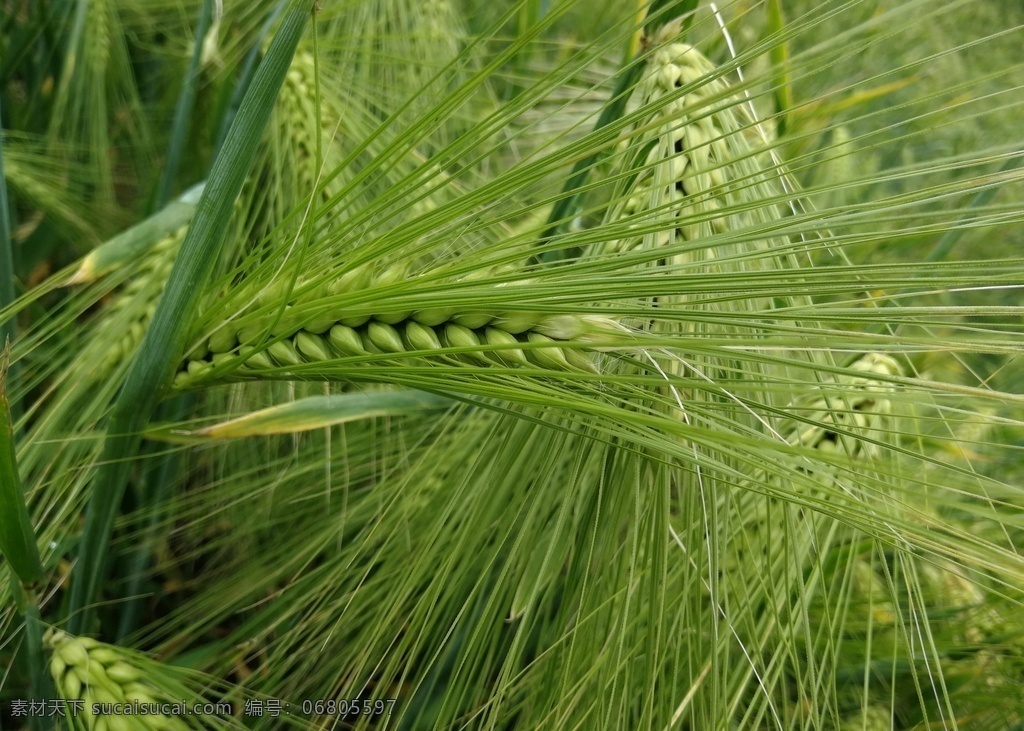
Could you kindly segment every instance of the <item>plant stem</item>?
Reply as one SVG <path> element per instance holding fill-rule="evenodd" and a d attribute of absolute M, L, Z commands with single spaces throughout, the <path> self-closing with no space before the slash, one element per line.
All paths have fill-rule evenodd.
<path fill-rule="evenodd" d="M 145 503 L 150 513 L 143 535 L 128 561 L 127 584 L 124 594 L 129 598 L 120 613 L 117 641 L 121 642 L 137 628 L 142 607 L 141 588 L 144 574 L 149 565 L 153 546 L 158 537 L 163 511 L 157 507 L 165 504 L 171 495 L 173 485 L 177 484 L 182 465 L 181 455 L 177 452 L 161 450 L 160 454 L 152 459 L 153 463 L 143 483 L 141 501 Z M 157 419 L 173 420 L 184 417 L 193 407 L 194 397 L 188 393 L 184 398 L 169 401 L 161 406 L 157 413 Z"/>

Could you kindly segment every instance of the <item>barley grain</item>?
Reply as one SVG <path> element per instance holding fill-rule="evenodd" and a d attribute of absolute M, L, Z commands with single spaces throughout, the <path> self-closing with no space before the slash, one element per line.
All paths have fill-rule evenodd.
<path fill-rule="evenodd" d="M 288 340 L 279 340 L 271 345 L 268 349 L 269 356 L 280 366 L 295 366 L 302 365 L 304 361 L 297 351 L 293 343 Z"/>
<path fill-rule="evenodd" d="M 405 335 L 406 341 L 411 349 L 416 350 L 439 350 L 443 347 L 438 337 L 433 328 L 425 326 L 414 320 L 411 320 L 405 324 Z"/>
<path fill-rule="evenodd" d="M 749 209 L 749 204 L 773 193 L 767 188 L 767 169 L 753 153 L 747 138 L 750 126 L 738 97 L 729 95 L 727 84 L 716 73 L 714 65 L 692 46 L 675 42 L 658 49 L 651 58 L 649 76 L 634 94 L 633 107 L 650 107 L 651 113 L 636 124 L 637 136 L 630 142 L 631 150 L 647 150 L 642 166 L 638 170 L 632 156 L 621 155 L 622 172 L 634 172 L 605 217 L 608 221 L 668 219 L 665 233 L 629 237 L 593 245 L 590 253 L 595 257 L 666 245 L 674 239 L 695 241 L 748 224 L 752 219 L 777 218 L 780 214 L 771 205 L 729 216 L 721 212 L 742 205 Z M 695 250 L 692 254 L 674 256 L 671 263 L 682 263 L 704 253 Z"/>
<path fill-rule="evenodd" d="M 327 361 L 332 359 L 332 355 L 326 343 L 317 335 L 304 331 L 300 331 L 295 337 L 295 344 L 297 351 L 311 361 Z"/>
<path fill-rule="evenodd" d="M 457 310 L 453 308 L 432 308 L 414 312 L 411 316 L 413 320 L 425 326 L 434 327 L 441 325 L 449 320 L 457 314 Z"/>
<path fill-rule="evenodd" d="M 453 322 L 448 322 L 444 329 L 445 341 L 449 347 L 458 348 L 480 348 L 481 344 L 477 335 L 470 329 Z"/>
<path fill-rule="evenodd" d="M 330 331 L 329 336 L 329 340 L 331 344 L 341 356 L 359 356 L 368 354 L 366 350 L 363 346 L 362 340 L 357 332 L 353 328 L 340 324 L 333 327 Z"/>
<path fill-rule="evenodd" d="M 368 336 L 372 343 L 378 347 L 382 352 L 389 353 L 400 353 L 405 351 L 405 347 L 399 334 L 390 324 L 375 321 L 371 321 L 368 326 L 367 331 Z"/>
<path fill-rule="evenodd" d="M 529 367 L 530 363 L 524 350 L 519 347 L 520 342 L 514 335 L 506 331 L 489 326 L 485 331 L 485 339 L 488 345 L 495 346 L 495 356 L 500 362 L 510 366 L 520 365 Z"/>

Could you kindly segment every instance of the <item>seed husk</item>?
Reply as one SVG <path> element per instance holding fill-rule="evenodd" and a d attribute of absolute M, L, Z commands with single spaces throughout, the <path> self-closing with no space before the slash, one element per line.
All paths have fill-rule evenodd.
<path fill-rule="evenodd" d="M 406 323 L 404 328 L 405 340 L 411 350 L 438 350 L 443 347 L 436 333 L 432 328 L 423 325 L 413 320 L 411 320 Z"/>
<path fill-rule="evenodd" d="M 295 338 L 295 344 L 297 351 L 312 361 L 326 361 L 334 359 L 323 339 L 317 335 L 307 332 L 303 330 L 298 332 Z"/>
<path fill-rule="evenodd" d="M 255 351 L 247 357 L 246 364 L 249 367 L 254 367 L 262 369 L 271 369 L 275 367 L 275 365 L 268 354 L 266 350 Z"/>
<path fill-rule="evenodd" d="M 256 299 L 257 306 L 266 307 L 279 306 L 281 300 L 287 293 L 290 283 L 282 280 L 278 280 L 261 289 Z"/>
<path fill-rule="evenodd" d="M 388 353 L 397 353 L 404 352 L 405 348 L 399 335 L 395 328 L 388 324 L 374 321 L 372 321 L 367 328 L 367 334 L 371 342 L 383 352 Z"/>
<path fill-rule="evenodd" d="M 527 357 L 536 364 L 544 367 L 559 370 L 571 369 L 571 367 L 562 350 L 552 338 L 536 332 L 529 332 L 528 337 L 528 343 L 543 344 L 551 347 L 529 348 L 526 352 Z"/>
<path fill-rule="evenodd" d="M 331 328 L 329 335 L 329 341 L 332 346 L 340 355 L 353 357 L 357 356 L 366 355 L 368 351 L 366 350 L 358 333 L 353 328 L 340 324 Z"/>
<path fill-rule="evenodd" d="M 335 281 L 328 285 L 328 289 L 331 294 L 342 294 L 364 290 L 369 286 L 372 278 L 372 269 L 367 265 L 363 265 L 346 272 L 339 277 Z"/>
<path fill-rule="evenodd" d="M 449 347 L 460 348 L 479 348 L 481 344 L 479 339 L 473 331 L 465 327 L 449 321 L 445 326 L 444 334 L 446 342 Z"/>
<path fill-rule="evenodd" d="M 135 682 L 129 682 L 124 687 L 124 693 L 127 701 L 136 701 L 140 703 L 155 703 L 156 701 L 151 693 L 151 689 L 143 683 Z"/>
<path fill-rule="evenodd" d="M 561 349 L 561 352 L 571 367 L 575 369 L 596 374 L 600 371 L 585 353 L 576 348 L 567 347 Z"/>
<path fill-rule="evenodd" d="M 119 659 L 117 659 L 106 667 L 107 676 L 112 680 L 123 686 L 126 683 L 138 681 L 141 677 L 140 671 L 135 667 Z"/>
<path fill-rule="evenodd" d="M 76 672 L 65 673 L 59 681 L 55 673 L 54 678 L 58 685 L 59 692 L 69 699 L 76 699 L 82 697 L 83 686 L 83 682 Z"/>
<path fill-rule="evenodd" d="M 288 340 L 282 340 L 274 343 L 268 348 L 268 353 L 272 359 L 282 366 L 294 366 L 301 365 L 304 361 L 295 349 L 294 345 Z"/>
<path fill-rule="evenodd" d="M 229 325 L 219 329 L 211 335 L 208 346 L 210 351 L 214 353 L 224 353 L 228 352 L 237 346 L 238 342 L 236 333 Z"/>
<path fill-rule="evenodd" d="M 458 315 L 452 318 L 452 322 L 467 328 L 474 330 L 482 328 L 494 320 L 494 316 L 480 313 Z"/>
<path fill-rule="evenodd" d="M 372 319 L 385 324 L 391 325 L 395 325 L 408 319 L 411 313 L 408 311 L 394 313 L 374 315 Z"/>
<path fill-rule="evenodd" d="M 404 281 L 408 275 L 408 267 L 404 264 L 400 263 L 389 265 L 378 271 L 373 278 L 372 286 L 375 288 L 382 287 L 386 287 Z"/>
<path fill-rule="evenodd" d="M 358 316 L 351 316 L 338 318 L 337 322 L 342 325 L 352 328 L 356 328 L 361 326 L 368 322 L 371 319 L 371 315 L 360 315 Z"/>
<path fill-rule="evenodd" d="M 271 329 L 270 334 L 274 337 L 283 337 L 288 336 L 295 332 L 303 326 L 305 317 L 297 312 L 293 306 L 288 306 Z"/>
<path fill-rule="evenodd" d="M 478 348 L 482 345 L 479 336 L 472 330 L 453 322 L 445 324 L 445 339 L 450 347 L 474 347 Z M 462 355 L 473 362 L 484 365 L 492 365 L 492 361 L 482 352 L 475 350 Z"/>
<path fill-rule="evenodd" d="M 238 333 L 238 337 L 241 343 L 250 345 L 254 344 L 268 332 L 268 328 L 269 322 L 262 320 L 251 322 L 240 328 Z"/>
<path fill-rule="evenodd" d="M 458 313 L 452 308 L 431 308 L 412 313 L 411 318 L 421 324 L 430 327 L 436 327 L 448 321 Z"/>
<path fill-rule="evenodd" d="M 507 312 L 493 320 L 490 324 L 492 327 L 500 329 L 513 334 L 521 334 L 535 327 L 544 317 L 536 313 L 518 312 Z"/>
<path fill-rule="evenodd" d="M 488 344 L 496 347 L 494 354 L 498 361 L 503 364 L 513 366 L 517 365 L 528 366 L 531 364 L 522 348 L 517 347 L 520 343 L 514 335 L 498 328 L 488 327 L 485 332 L 485 339 Z"/>
<path fill-rule="evenodd" d="M 326 332 L 337 323 L 337 317 L 330 314 L 326 314 L 312 320 L 304 326 L 304 330 L 316 335 L 321 335 Z"/>
<path fill-rule="evenodd" d="M 203 361 L 189 361 L 187 368 L 188 374 L 192 376 L 198 376 L 210 370 L 212 366 L 209 362 Z"/>
<path fill-rule="evenodd" d="M 83 679 L 97 698 L 107 695 L 111 698 L 107 702 L 123 702 L 123 697 L 121 688 L 107 676 L 104 666 L 99 661 L 90 661 L 85 666 L 76 668 L 77 672 L 84 673 Z"/>
<path fill-rule="evenodd" d="M 190 351 L 186 356 L 186 360 L 203 360 L 209 352 L 208 344 L 208 340 L 203 340 Z"/>

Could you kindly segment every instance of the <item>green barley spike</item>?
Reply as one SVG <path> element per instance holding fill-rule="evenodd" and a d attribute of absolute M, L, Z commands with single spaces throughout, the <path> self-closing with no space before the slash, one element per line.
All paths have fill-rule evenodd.
<path fill-rule="evenodd" d="M 854 464 L 853 469 L 873 470 L 886 455 L 882 447 L 890 432 L 893 409 L 890 397 L 897 387 L 883 378 L 900 376 L 899 363 L 885 354 L 867 353 L 849 366 L 845 372 L 823 384 L 818 392 L 789 405 L 785 410 L 793 415 L 793 426 L 782 432 L 790 445 L 812 448 L 823 456 L 822 462 L 805 461 L 797 466 L 799 474 L 808 474 L 823 482 L 841 480 L 841 473 L 826 461 L 833 455 L 849 458 Z M 811 509 L 758 493 L 767 485 L 778 487 L 778 478 L 760 474 L 750 481 L 756 491 L 739 490 L 730 503 L 730 536 L 718 567 L 722 583 L 735 592 L 743 592 L 745 586 L 763 576 L 777 575 L 787 564 L 794 572 L 807 560 L 820 536 L 817 532 L 824 525 Z M 851 626 L 867 627 L 869 619 L 874 626 L 891 626 L 896 613 L 886 588 L 863 557 L 855 557 L 853 568 L 853 594 L 860 598 L 870 597 L 871 617 L 867 615 L 868 604 L 852 609 L 847 620 Z M 794 481 L 786 489 L 797 490 L 798 483 Z"/>
<path fill-rule="evenodd" d="M 131 657 L 115 646 L 103 644 L 89 637 L 77 637 L 59 630 L 49 630 L 44 641 L 51 652 L 50 669 L 59 697 L 67 701 L 83 701 L 82 710 L 86 727 L 91 731 L 186 731 L 190 726 L 179 718 L 158 713 L 133 715 L 119 714 L 93 715 L 93 703 L 118 704 L 146 703 L 154 706 L 182 701 L 178 693 L 165 691 L 156 683 L 154 674 L 139 667 Z"/>
<path fill-rule="evenodd" d="M 557 316 L 533 319 L 534 327 L 516 335 L 496 326 L 474 331 L 452 320 L 435 327 L 429 327 L 411 319 L 392 325 L 373 320 L 357 329 L 336 323 L 324 337 L 302 329 L 291 337 L 274 343 L 265 351 L 257 351 L 251 343 L 245 343 L 230 352 L 211 353 L 209 349 L 199 348 L 186 360 L 174 383 L 178 389 L 192 388 L 211 378 L 214 366 L 241 358 L 237 376 L 243 378 L 268 370 L 375 354 L 398 354 L 413 351 L 442 351 L 446 348 L 473 348 L 474 352 L 454 354 L 446 357 L 448 364 L 453 358 L 469 364 L 512 368 L 531 366 L 557 370 L 598 373 L 597 368 L 587 354 L 577 348 L 560 346 L 567 342 L 587 343 L 589 338 L 620 329 L 611 319 L 597 317 Z M 544 347 L 522 348 L 523 343 L 531 343 Z"/>
<path fill-rule="evenodd" d="M 776 196 L 772 163 L 765 154 L 756 154 L 754 146 L 763 142 L 754 138 L 751 129 L 761 129 L 753 123 L 741 96 L 731 92 L 721 72 L 694 47 L 680 42 L 665 42 L 650 57 L 646 78 L 634 93 L 631 105 L 634 111 L 651 110 L 635 124 L 635 132 L 618 155 L 617 173 L 623 176 L 606 216 L 606 223 L 630 223 L 633 228 L 661 223 L 660 230 L 594 244 L 588 255 L 604 256 L 673 245 L 677 249 L 665 263 L 679 265 L 740 253 L 741 243 L 716 247 L 682 246 L 758 222 L 782 218 L 775 205 L 751 206 L 755 202 Z M 747 208 L 743 213 L 723 213 Z"/>
<path fill-rule="evenodd" d="M 856 374 L 843 373 L 809 401 L 795 403 L 790 407 L 807 421 L 794 427 L 787 440 L 792 444 L 811 447 L 826 452 L 836 452 L 852 456 L 878 457 L 879 453 L 878 441 L 884 441 L 886 434 L 891 431 L 892 402 L 888 397 L 896 388 L 890 383 L 870 376 L 898 376 L 902 373 L 899 365 L 892 357 L 879 353 L 868 353 L 849 366 Z"/>

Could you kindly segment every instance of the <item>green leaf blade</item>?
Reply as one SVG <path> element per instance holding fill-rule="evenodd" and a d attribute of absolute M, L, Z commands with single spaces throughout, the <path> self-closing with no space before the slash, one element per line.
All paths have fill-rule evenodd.
<path fill-rule="evenodd" d="M 7 560 L 21 581 L 26 585 L 43 580 L 44 572 L 34 532 L 26 504 L 17 466 L 13 434 L 13 425 L 6 392 L 6 377 L 10 347 L 6 346 L 0 360 L 0 552 Z"/>
<path fill-rule="evenodd" d="M 338 425 L 364 419 L 386 416 L 406 416 L 447 409 L 455 403 L 451 398 L 417 390 L 400 391 L 378 391 L 309 397 L 260 410 L 192 432 L 191 435 L 214 439 L 224 439 L 294 433 Z"/>

